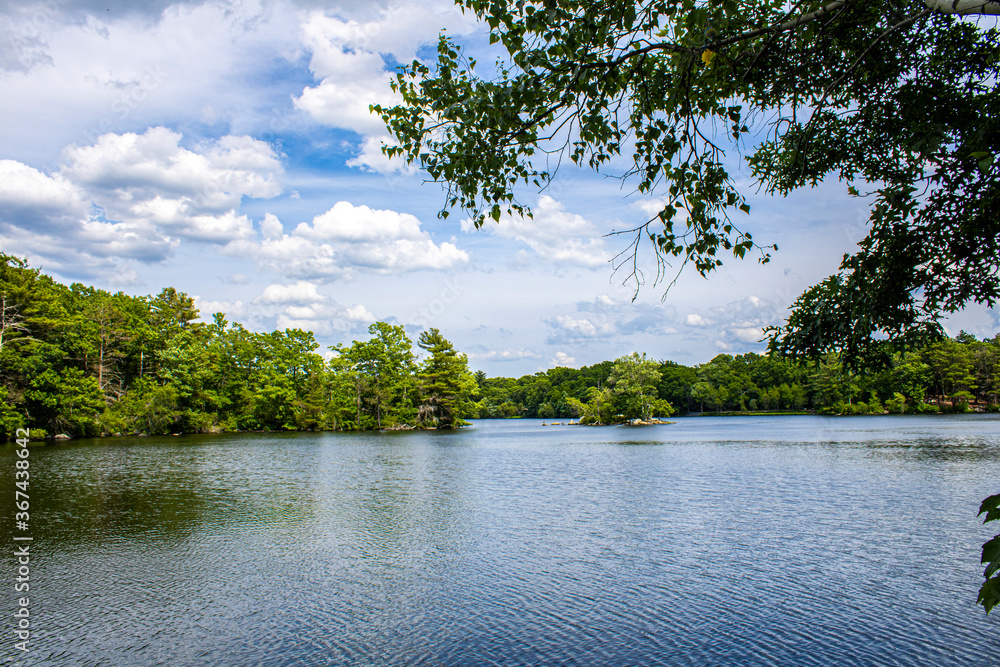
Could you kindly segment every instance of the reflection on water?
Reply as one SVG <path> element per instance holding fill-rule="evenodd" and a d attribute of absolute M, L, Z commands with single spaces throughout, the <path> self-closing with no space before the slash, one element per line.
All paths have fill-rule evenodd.
<path fill-rule="evenodd" d="M 543 426 L 535 421 L 482 422 L 460 433 L 272 434 L 105 439 L 34 448 L 31 455 L 33 652 L 18 664 L 45 665 L 839 664 L 990 665 L 1000 662 L 1000 628 L 975 605 L 980 544 L 993 533 L 976 520 L 977 504 L 1000 483 L 1000 421 L 991 417 L 791 418 L 682 419 L 676 424 L 638 429 Z M 1 473 L 0 495 L 13 498 L 13 474 Z M 2 535 L 11 544 L 12 505 L 6 503 Z M 9 629 L 0 636 L 4 658 L 15 654 Z M 13 447 L 6 447 L 1 470 L 13 471 Z M 12 594 L 2 598 L 8 619 L 15 601 Z"/>

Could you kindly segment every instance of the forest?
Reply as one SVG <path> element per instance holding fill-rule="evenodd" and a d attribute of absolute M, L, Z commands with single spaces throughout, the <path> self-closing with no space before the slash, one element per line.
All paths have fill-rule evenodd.
<path fill-rule="evenodd" d="M 751 353 L 735 356 L 720 354 L 708 362 L 691 367 L 637 353 L 577 369 L 558 367 L 517 378 L 491 378 L 469 369 L 468 360 L 435 328 L 420 332 L 415 346 L 403 326 L 378 321 L 369 326 L 369 339 L 331 347 L 329 356 L 321 354 L 313 334 L 296 328 L 259 334 L 218 313 L 204 323 L 191 297 L 170 287 L 148 297 L 113 293 L 76 283 L 65 286 L 18 258 L 0 254 L 0 434 L 10 440 L 18 428 L 30 428 L 34 437 L 276 430 L 354 430 L 457 427 L 467 419 L 506 418 L 579 419 L 580 423 L 607 424 L 687 413 L 817 412 L 827 414 L 861 414 L 998 411 L 1000 335 L 982 341 L 964 332 L 895 357 L 890 367 L 876 373 L 854 373 L 833 352 L 813 364 Z"/>

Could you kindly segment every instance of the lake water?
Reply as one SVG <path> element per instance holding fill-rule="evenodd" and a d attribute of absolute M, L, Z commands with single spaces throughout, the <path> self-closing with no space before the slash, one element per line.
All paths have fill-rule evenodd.
<path fill-rule="evenodd" d="M 372 434 L 244 434 L 79 441 L 31 449 L 31 651 L 23 656 L 14 647 L 14 557 L 0 559 L 0 661 L 28 665 L 805 665 L 1000 665 L 1000 613 L 989 619 L 974 602 L 982 579 L 980 545 L 999 530 L 976 519 L 980 500 L 1000 490 L 1000 420 L 994 416 L 685 418 L 672 425 L 641 427 L 544 426 L 536 420 L 480 421 L 462 432 L 411 432 Z M 4 540 L 12 546 L 14 445 L 6 445 L 0 460 Z"/>

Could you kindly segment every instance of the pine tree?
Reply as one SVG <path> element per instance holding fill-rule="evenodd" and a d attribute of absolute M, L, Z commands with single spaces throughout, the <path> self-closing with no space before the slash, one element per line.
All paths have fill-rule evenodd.
<path fill-rule="evenodd" d="M 455 351 L 451 342 L 444 338 L 436 328 L 432 328 L 420 334 L 418 346 L 431 354 L 422 364 L 418 376 L 420 382 L 423 399 L 418 415 L 418 421 L 424 425 L 433 425 L 439 428 L 451 428 L 463 425 L 462 415 L 470 393 L 476 386 L 475 378 L 470 373 L 466 356 Z"/>

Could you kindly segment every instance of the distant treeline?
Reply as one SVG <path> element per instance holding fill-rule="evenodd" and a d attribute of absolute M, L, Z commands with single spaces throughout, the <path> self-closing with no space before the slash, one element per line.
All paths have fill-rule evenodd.
<path fill-rule="evenodd" d="M 667 361 L 657 366 L 656 399 L 670 403 L 675 412 L 777 412 L 810 410 L 828 414 L 862 414 L 988 411 L 997 411 L 1000 388 L 1000 333 L 991 340 L 981 341 L 963 332 L 954 339 L 943 339 L 921 350 L 895 356 L 892 367 L 877 373 L 857 374 L 844 367 L 835 353 L 809 365 L 752 353 L 735 356 L 720 354 L 707 363 L 691 367 Z M 487 378 L 481 373 L 475 374 L 479 388 L 476 418 L 520 416 L 547 418 L 575 417 L 579 410 L 577 403 L 592 400 L 603 387 L 614 363 L 605 362 L 580 369 L 556 368 L 519 378 Z"/>
<path fill-rule="evenodd" d="M 651 360 L 637 354 L 579 369 L 556 368 L 519 378 L 491 378 L 469 371 L 467 360 L 435 328 L 420 333 L 417 354 L 403 327 L 377 321 L 369 327 L 370 339 L 335 347 L 329 360 L 320 355 L 313 334 L 296 328 L 256 334 L 216 313 L 211 324 L 201 322 L 191 297 L 167 287 L 154 297 L 114 294 L 79 284 L 63 285 L 17 258 L 0 254 L 0 436 L 11 439 L 18 428 L 31 428 L 33 436 L 268 430 L 355 430 L 419 427 L 451 428 L 467 418 L 531 417 L 577 418 L 590 423 L 606 423 L 695 411 L 792 411 L 808 409 L 837 413 L 922 412 L 944 410 L 997 409 L 1000 336 L 985 342 L 965 334 L 898 357 L 892 368 L 878 374 L 856 375 L 845 369 L 834 355 L 810 366 L 759 355 L 721 356 L 695 367 Z"/>

